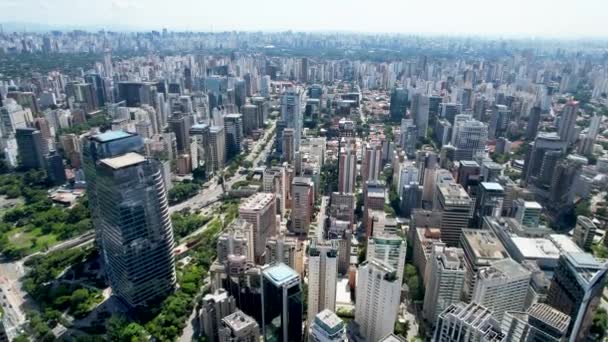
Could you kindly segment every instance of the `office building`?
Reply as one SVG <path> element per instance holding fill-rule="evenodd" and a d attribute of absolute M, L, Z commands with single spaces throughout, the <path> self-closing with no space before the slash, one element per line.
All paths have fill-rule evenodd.
<path fill-rule="evenodd" d="M 360 264 L 357 273 L 355 320 L 359 327 L 359 333 L 365 341 L 377 341 L 393 331 L 400 301 L 400 294 L 401 284 L 398 279 L 396 270 L 389 265 L 381 261 L 375 259 L 371 259 Z"/>
<path fill-rule="evenodd" d="M 561 140 L 558 134 L 551 132 L 539 132 L 536 138 L 529 148 L 527 155 L 526 153 L 524 168 L 522 172 L 522 179 L 528 184 L 540 184 L 545 185 L 549 184 L 557 161 L 566 150 L 567 143 Z"/>
<path fill-rule="evenodd" d="M 581 341 L 585 339 L 593 322 L 593 316 L 600 303 L 603 289 L 606 283 L 606 276 L 608 269 L 608 263 L 600 261 L 588 253 L 565 253 L 560 256 L 557 267 L 554 272 L 546 303 L 571 317 L 568 333 L 570 342 Z"/>
<path fill-rule="evenodd" d="M 120 131 L 112 131 L 88 137 L 84 146 L 85 173 L 92 220 L 95 226 L 98 244 L 101 248 L 105 263 L 106 271 L 113 293 L 131 307 L 144 306 L 151 302 L 160 300 L 173 291 L 176 282 L 173 250 L 174 244 L 172 223 L 169 219 L 167 196 L 161 164 L 157 160 L 148 159 L 133 151 L 140 151 L 144 145 L 139 136 Z"/>
<path fill-rule="evenodd" d="M 339 175 L 338 188 L 338 193 L 354 193 L 355 189 L 356 182 L 356 178 L 357 162 L 356 152 L 352 145 L 347 141 L 344 146 L 340 148 L 338 177 Z"/>
<path fill-rule="evenodd" d="M 243 129 L 242 118 L 242 114 L 228 114 L 224 116 L 224 123 L 225 139 L 227 158 L 229 159 L 237 155 L 242 152 Z"/>
<path fill-rule="evenodd" d="M 256 263 L 263 263 L 266 242 L 269 237 L 275 235 L 277 231 L 276 224 L 276 204 L 274 195 L 269 193 L 257 193 L 242 202 L 239 208 L 239 217 L 252 225 L 253 239 L 252 243 L 253 247 L 253 257 Z"/>
<path fill-rule="evenodd" d="M 38 169 L 45 169 L 46 165 L 45 159 L 48 155 L 48 145 L 42 137 L 41 132 L 33 128 L 17 128 L 15 135 L 19 158 L 19 165 L 23 170 Z"/>
<path fill-rule="evenodd" d="M 550 342 L 559 342 L 566 341 L 567 335 L 567 329 L 570 323 L 570 317 L 556 309 L 546 304 L 536 303 L 531 306 L 526 312 L 506 312 L 501 323 L 501 330 L 508 336 L 510 341 Z"/>
<path fill-rule="evenodd" d="M 495 318 L 500 321 L 506 311 L 523 311 L 531 277 L 531 272 L 509 257 L 504 259 L 495 261 L 488 267 L 484 267 L 478 270 L 476 283 L 471 300 L 491 310 Z"/>
<path fill-rule="evenodd" d="M 293 88 L 293 87 L 286 90 L 281 97 L 281 116 L 280 123 L 286 128 L 290 128 L 294 130 L 294 142 L 295 150 L 298 151 L 300 146 L 303 120 L 301 103 L 303 94 L 299 88 Z M 282 151 L 282 131 L 279 131 L 279 121 L 277 124 L 277 138 L 281 147 L 280 151 Z"/>
<path fill-rule="evenodd" d="M 571 144 L 577 139 L 576 120 L 578 112 L 579 103 L 578 101 L 570 100 L 565 104 L 559 117 L 558 126 L 558 134 L 561 140 L 569 144 Z"/>
<path fill-rule="evenodd" d="M 391 119 L 394 122 L 398 122 L 404 118 L 407 112 L 408 96 L 408 91 L 403 88 L 394 88 L 391 93 L 390 102 L 390 106 L 389 110 Z"/>
<path fill-rule="evenodd" d="M 26 128 L 33 120 L 33 116 L 31 110 L 28 108 L 24 108 L 18 104 L 14 99 L 6 99 L 4 105 L 0 107 L 0 130 L 3 137 L 9 137 L 14 136 L 17 128 Z"/>
<path fill-rule="evenodd" d="M 423 313 L 425 319 L 433 326 L 437 320 L 438 315 L 449 306 L 459 302 L 464 285 L 465 277 L 464 252 L 459 248 L 450 248 L 440 245 L 434 245 L 428 262 L 429 272 L 429 280 L 426 289 L 424 298 Z"/>
<path fill-rule="evenodd" d="M 67 181 L 66 174 L 62 156 L 55 151 L 54 151 L 46 157 L 45 162 L 47 177 L 51 184 L 56 185 L 64 185 Z"/>
<path fill-rule="evenodd" d="M 526 129 L 525 138 L 527 140 L 533 140 L 536 136 L 537 135 L 540 122 L 541 118 L 541 108 L 538 106 L 534 106 L 536 107 L 533 107 L 528 118 Z"/>
<path fill-rule="evenodd" d="M 329 310 L 334 311 L 336 302 L 336 291 L 338 268 L 338 255 L 337 244 L 329 241 L 325 242 L 318 242 L 313 239 L 308 250 L 308 314 L 307 321 L 312 325 L 317 314 L 325 310 Z"/>
<path fill-rule="evenodd" d="M 294 165 L 295 157 L 295 134 L 293 129 L 289 128 L 285 128 L 283 131 L 282 152 L 282 160 L 290 164 L 290 165 Z"/>
<path fill-rule="evenodd" d="M 198 313 L 200 325 L 200 330 L 209 341 L 217 341 L 219 336 L 219 331 L 221 324 L 223 318 L 233 313 L 236 309 L 236 305 L 234 297 L 230 296 L 224 289 L 220 289 L 212 293 L 208 293 L 202 298 L 201 307 Z"/>
<path fill-rule="evenodd" d="M 488 135 L 488 128 L 486 124 L 469 117 L 461 121 L 457 120 L 454 125 L 452 136 L 452 144 L 455 148 L 454 160 L 458 161 L 463 160 L 473 160 L 476 155 L 484 152 Z M 462 114 L 457 116 L 458 117 L 464 114 Z"/>
<path fill-rule="evenodd" d="M 369 238 L 372 234 L 372 223 L 370 213 L 370 211 L 375 210 L 384 210 L 384 207 L 386 199 L 386 188 L 384 182 L 380 181 L 366 181 L 363 194 L 364 198 L 364 212 L 363 223 L 366 230 L 366 238 Z"/>
<path fill-rule="evenodd" d="M 218 334 L 219 336 L 219 342 L 260 342 L 260 337 L 259 326 L 255 319 L 241 311 L 238 310 L 233 313 L 223 318 L 220 325 Z"/>
<path fill-rule="evenodd" d="M 217 260 L 221 263 L 227 263 L 229 256 L 244 256 L 248 262 L 254 262 L 253 241 L 253 228 L 252 224 L 240 218 L 231 222 L 222 232 L 217 241 Z"/>
<path fill-rule="evenodd" d="M 263 179 L 263 192 L 274 193 L 276 200 L 277 214 L 285 215 L 286 211 L 288 196 L 289 187 L 288 186 L 287 174 L 284 167 L 272 167 L 264 170 Z"/>
<path fill-rule="evenodd" d="M 518 199 L 514 201 L 515 211 L 515 217 L 520 224 L 526 227 L 538 227 L 540 222 L 540 218 L 542 210 L 542 206 L 538 202 L 534 201 L 527 201 L 523 199 Z"/>
<path fill-rule="evenodd" d="M 303 266 L 303 244 L 297 239 L 293 237 L 289 237 L 282 234 L 278 234 L 269 238 L 266 243 L 265 264 L 284 263 L 300 274 Z"/>
<path fill-rule="evenodd" d="M 312 219 L 314 200 L 314 185 L 311 179 L 307 177 L 294 177 L 292 184 L 291 196 L 292 198 L 291 225 L 289 229 L 293 234 L 303 235 L 307 234 Z"/>
<path fill-rule="evenodd" d="M 465 284 L 463 294 L 464 301 L 469 301 L 473 294 L 478 277 L 478 271 L 482 268 L 490 266 L 494 262 L 510 257 L 505 248 L 496 235 L 492 232 L 488 230 L 472 229 L 464 229 L 461 236 L 460 245 L 464 252 L 466 273 L 465 274 Z"/>
<path fill-rule="evenodd" d="M 309 342 L 344 342 L 348 341 L 346 330 L 346 325 L 333 311 L 326 309 L 315 315 L 313 320 L 310 324 L 309 333 Z"/>
<path fill-rule="evenodd" d="M 211 126 L 209 130 L 210 157 L 208 160 L 210 160 L 211 168 L 216 172 L 223 169 L 226 161 L 226 140 L 224 127 L 220 126 Z"/>
<path fill-rule="evenodd" d="M 441 216 L 441 222 L 440 226 L 441 234 L 441 239 L 449 246 L 458 246 L 460 239 L 462 229 L 469 227 L 469 223 L 472 201 L 467 193 L 460 184 L 449 182 L 447 183 L 438 184 L 436 195 L 437 201 L 437 208 Z"/>
<path fill-rule="evenodd" d="M 408 158 L 414 158 L 416 153 L 417 133 L 417 129 L 412 119 L 402 119 L 401 123 L 400 134 L 400 146 L 405 152 Z"/>
<path fill-rule="evenodd" d="M 491 118 L 490 121 L 489 133 L 488 135 L 490 139 L 495 139 L 505 136 L 510 120 L 511 111 L 506 105 L 498 104 L 493 107 Z"/>
<path fill-rule="evenodd" d="M 291 341 L 297 342 L 302 341 L 302 336 L 303 302 L 300 278 L 296 272 L 285 264 L 279 263 L 277 264 L 267 265 L 262 268 L 263 307 L 262 322 L 262 330 L 265 341 L 282 341 L 286 342 Z"/>
<path fill-rule="evenodd" d="M 403 273 L 405 265 L 406 245 L 406 241 L 396 234 L 384 233 L 378 233 L 374 232 L 373 236 L 368 239 L 367 250 L 367 258 L 368 260 L 373 258 L 381 261 L 389 265 L 396 270 L 398 279 L 401 284 L 403 278 Z"/>
<path fill-rule="evenodd" d="M 486 308 L 474 302 L 468 304 L 460 302 L 451 305 L 442 312 L 438 317 L 437 324 L 432 341 L 437 342 L 451 342 L 455 341 L 468 342 L 504 342 L 508 341 L 508 336 L 501 331 L 499 323 L 492 315 L 492 312 Z"/>
<path fill-rule="evenodd" d="M 483 217 L 487 216 L 500 217 L 502 213 L 503 206 L 503 202 L 505 195 L 504 190 L 500 184 L 493 182 L 481 182 L 478 189 L 478 193 L 476 198 L 475 215 L 476 226 L 481 227 L 483 221 Z"/>
<path fill-rule="evenodd" d="M 594 237 L 597 230 L 596 226 L 590 218 L 583 216 L 578 216 L 577 218 L 575 227 L 573 231 L 573 241 L 582 249 L 586 251 L 590 251 L 593 244 Z"/>
<path fill-rule="evenodd" d="M 417 129 L 418 137 L 426 137 L 428 128 L 429 120 L 429 98 L 426 94 L 417 93 L 413 96 L 411 109 L 412 111 L 411 115 L 413 119 Z"/>

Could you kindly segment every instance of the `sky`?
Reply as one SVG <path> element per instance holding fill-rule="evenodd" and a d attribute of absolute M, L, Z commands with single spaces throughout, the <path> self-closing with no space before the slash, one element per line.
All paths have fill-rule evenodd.
<path fill-rule="evenodd" d="M 64 28 L 78 28 L 125 30 L 158 30 L 165 27 L 170 30 L 211 31 L 237 30 L 248 31 L 314 31 L 372 32 L 490 36 L 543 37 L 607 37 L 608 0 L 384 0 L 308 0 L 300 1 L 278 0 L 0 0 L 0 23 L 25 23 L 32 28 L 39 24 Z"/>

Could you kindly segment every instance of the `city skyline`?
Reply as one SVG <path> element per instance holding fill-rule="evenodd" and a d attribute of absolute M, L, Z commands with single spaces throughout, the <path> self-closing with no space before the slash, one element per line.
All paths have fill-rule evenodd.
<path fill-rule="evenodd" d="M 381 33 L 394 34 L 522 38 L 607 38 L 605 34 L 593 24 L 603 20 L 608 9 L 608 5 L 600 0 L 589 0 L 578 3 L 576 7 L 570 7 L 566 0 L 553 1 L 542 0 L 531 3 L 521 0 L 513 1 L 503 7 L 497 2 L 491 5 L 501 13 L 484 12 L 488 4 L 480 0 L 468 0 L 457 2 L 443 1 L 439 4 L 409 1 L 379 0 L 371 6 L 364 0 L 327 2 L 313 0 L 297 10 L 284 6 L 277 0 L 266 0 L 261 3 L 238 0 L 227 10 L 222 4 L 205 1 L 179 0 L 167 6 L 159 1 L 125 0 L 107 0 L 90 3 L 61 0 L 52 3 L 38 0 L 15 1 L 7 0 L 0 3 L 0 21 L 5 31 L 46 31 L 54 29 L 70 29 L 136 31 L 166 28 L 175 31 L 217 32 L 222 31 L 258 31 L 277 32 L 291 30 L 301 32 Z M 505 22 L 499 25 L 495 20 L 500 18 Z M 475 20 L 465 20 L 461 18 L 475 18 Z"/>

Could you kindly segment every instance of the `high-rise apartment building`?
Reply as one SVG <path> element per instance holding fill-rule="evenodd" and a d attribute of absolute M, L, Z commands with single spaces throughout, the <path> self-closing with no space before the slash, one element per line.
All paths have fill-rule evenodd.
<path fill-rule="evenodd" d="M 546 303 L 550 305 L 571 317 L 568 333 L 570 342 L 581 341 L 585 339 L 593 322 L 593 315 L 600 303 L 608 272 L 608 263 L 600 261 L 588 253 L 565 253 L 560 256 L 557 267 L 554 272 Z"/>
<path fill-rule="evenodd" d="M 433 325 L 437 320 L 438 315 L 450 305 L 460 301 L 462 291 L 464 286 L 465 276 L 464 253 L 462 249 L 437 245 L 432 247 L 431 255 L 428 262 L 429 272 L 429 280 L 425 292 L 423 310 L 424 318 Z"/>
<path fill-rule="evenodd" d="M 400 146 L 405 152 L 408 158 L 414 158 L 416 153 L 417 133 L 417 129 L 412 119 L 402 119 L 401 123 L 400 134 Z"/>
<path fill-rule="evenodd" d="M 173 290 L 176 282 L 173 249 L 174 244 L 172 224 L 169 218 L 167 197 L 161 165 L 158 161 L 146 158 L 134 151 L 140 151 L 144 144 L 139 136 L 120 131 L 112 131 L 88 137 L 84 145 L 85 176 L 87 180 L 87 193 L 89 197 L 92 219 L 95 226 L 97 238 L 104 257 L 108 278 L 114 294 L 132 307 L 144 306 L 148 303 L 162 299 Z"/>
<path fill-rule="evenodd" d="M 244 220 L 252 224 L 252 229 L 253 241 L 251 242 L 253 246 L 253 257 L 256 263 L 263 263 L 266 242 L 268 238 L 276 233 L 276 206 L 274 194 L 266 193 L 257 193 L 242 202 L 239 208 L 239 217 Z"/>
<path fill-rule="evenodd" d="M 283 263 L 300 273 L 303 266 L 303 244 L 296 238 L 286 236 L 282 234 L 270 237 L 266 243 L 265 264 Z"/>
<path fill-rule="evenodd" d="M 323 242 L 314 241 L 314 238 L 309 247 L 308 254 L 308 314 L 307 321 L 312 325 L 316 315 L 326 309 L 335 311 L 337 277 L 338 271 L 338 254 L 337 245 L 331 241 Z"/>
<path fill-rule="evenodd" d="M 307 234 L 312 219 L 314 200 L 314 184 L 310 178 L 306 177 L 294 177 L 292 184 L 291 198 L 292 197 L 291 225 L 289 228 L 290 232 L 300 235 Z"/>
<path fill-rule="evenodd" d="M 366 341 L 378 341 L 383 337 L 393 332 L 395 322 L 400 300 L 400 292 L 401 284 L 398 279 L 396 270 L 386 263 L 375 259 L 370 259 L 359 265 L 357 273 L 357 283 L 355 317 L 355 321 L 359 326 L 359 332 L 362 338 Z"/>
<path fill-rule="evenodd" d="M 531 277 L 531 272 L 526 269 L 511 258 L 505 258 L 505 259 L 494 261 L 489 267 L 485 267 L 478 270 L 477 279 L 471 300 L 491 310 L 495 318 L 500 321 L 506 311 L 523 311 Z"/>
<path fill-rule="evenodd" d="M 293 87 L 286 90 L 281 97 L 281 118 L 280 120 L 285 128 L 290 128 L 294 130 L 294 142 L 295 150 L 298 151 L 300 145 L 303 120 L 302 111 L 302 102 L 303 92 L 298 88 L 293 88 Z M 282 131 L 279 133 L 279 126 L 277 122 L 277 137 L 282 148 Z"/>
<path fill-rule="evenodd" d="M 303 302 L 300 277 L 295 271 L 285 264 L 279 263 L 277 264 L 267 265 L 262 268 L 263 309 L 262 320 L 262 330 L 265 341 L 291 341 L 298 342 L 302 341 L 302 334 Z"/>

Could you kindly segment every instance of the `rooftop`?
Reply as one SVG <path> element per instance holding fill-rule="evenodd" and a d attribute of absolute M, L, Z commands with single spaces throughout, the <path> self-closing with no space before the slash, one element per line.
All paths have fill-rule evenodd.
<path fill-rule="evenodd" d="M 560 331 L 565 333 L 569 325 L 570 321 L 570 316 L 561 312 L 558 310 L 546 304 L 540 303 L 535 303 L 529 308 L 527 312 L 529 316 L 533 317 L 555 328 Z"/>
<path fill-rule="evenodd" d="M 489 191 L 504 191 L 503 187 L 498 183 L 494 182 L 482 182 L 481 185 L 483 188 Z"/>
<path fill-rule="evenodd" d="M 121 139 L 135 135 L 121 130 L 117 130 L 115 131 L 105 131 L 107 132 L 97 134 L 92 137 L 95 140 L 102 143 L 116 140 Z"/>
<path fill-rule="evenodd" d="M 514 244 L 521 254 L 525 259 L 558 259 L 560 255 L 560 251 L 553 241 L 545 238 L 537 238 L 515 237 L 515 236 L 511 238 Z"/>
<path fill-rule="evenodd" d="M 275 285 L 280 286 L 294 280 L 299 279 L 298 273 L 288 266 L 282 263 L 278 263 L 268 267 L 263 270 L 263 273 L 266 278 L 274 283 Z"/>
<path fill-rule="evenodd" d="M 479 271 L 479 277 L 482 279 L 513 279 L 523 277 L 530 277 L 531 272 L 512 259 L 510 258 L 504 258 L 506 259 L 498 260 L 493 262 L 490 267 L 484 268 Z"/>
<path fill-rule="evenodd" d="M 255 320 L 238 309 L 237 311 L 223 318 L 222 321 L 225 325 L 229 327 L 234 331 L 239 331 L 248 326 L 253 324 L 257 324 Z"/>
<path fill-rule="evenodd" d="M 382 338 L 379 342 L 406 342 L 406 339 L 398 335 L 392 333 Z"/>
<path fill-rule="evenodd" d="M 239 208 L 242 210 L 261 210 L 267 206 L 271 201 L 274 201 L 274 194 L 270 193 L 257 193 L 247 198 L 244 202 L 242 202 Z"/>
<path fill-rule="evenodd" d="M 135 165 L 139 164 L 145 161 L 146 159 L 145 157 L 135 152 L 131 152 L 117 157 L 101 159 L 101 163 L 115 170 Z"/>
<path fill-rule="evenodd" d="M 462 240 L 466 242 L 466 246 L 465 250 L 470 249 L 476 258 L 487 259 L 502 259 L 508 257 L 508 254 L 503 245 L 494 233 L 488 230 L 472 229 L 462 229 Z"/>
<path fill-rule="evenodd" d="M 330 335 L 330 336 L 344 329 L 344 323 L 335 313 L 328 309 L 324 309 L 324 310 L 320 312 L 316 315 L 314 320 L 314 324 L 320 327 Z"/>

